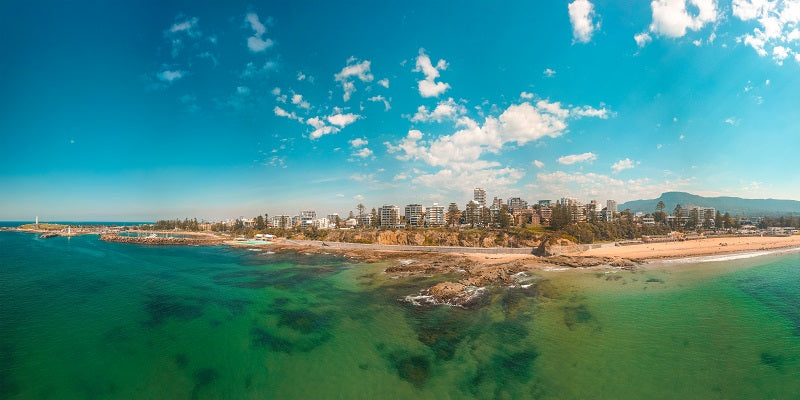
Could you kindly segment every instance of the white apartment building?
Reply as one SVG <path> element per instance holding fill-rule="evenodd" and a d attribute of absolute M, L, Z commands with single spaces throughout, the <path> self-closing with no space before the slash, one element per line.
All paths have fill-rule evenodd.
<path fill-rule="evenodd" d="M 425 211 L 425 207 L 419 204 L 410 204 L 405 206 L 404 215 L 406 222 L 412 226 L 418 227 L 424 225 L 424 221 L 420 218 Z"/>
<path fill-rule="evenodd" d="M 425 217 L 426 222 L 428 226 L 435 227 L 445 226 L 445 207 L 441 206 L 437 203 L 433 203 L 432 207 L 428 207 Z"/>

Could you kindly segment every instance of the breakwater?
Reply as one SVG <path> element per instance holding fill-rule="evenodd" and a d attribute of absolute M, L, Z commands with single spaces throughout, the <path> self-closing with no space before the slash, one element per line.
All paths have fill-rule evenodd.
<path fill-rule="evenodd" d="M 100 241 L 123 243 L 130 244 L 157 245 L 215 245 L 223 243 L 223 239 L 209 235 L 200 235 L 189 237 L 154 237 L 148 236 L 142 237 L 128 236 L 124 236 L 114 233 L 109 233 L 100 235 Z"/>

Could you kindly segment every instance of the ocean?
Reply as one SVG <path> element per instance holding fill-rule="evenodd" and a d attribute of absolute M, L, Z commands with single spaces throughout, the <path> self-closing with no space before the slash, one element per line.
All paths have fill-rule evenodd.
<path fill-rule="evenodd" d="M 492 288 L 477 308 L 414 307 L 401 299 L 437 282 L 456 278 L 443 276 L 391 279 L 381 272 L 387 264 L 358 264 L 334 255 L 273 254 L 226 247 L 153 247 L 101 242 L 93 235 L 44 239 L 32 234 L 0 231 L 0 399 L 266 399 L 389 398 L 396 399 L 796 399 L 800 390 L 800 254 L 792 253 L 691 264 L 648 264 L 636 271 L 570 270 L 537 273 L 530 288 Z"/>

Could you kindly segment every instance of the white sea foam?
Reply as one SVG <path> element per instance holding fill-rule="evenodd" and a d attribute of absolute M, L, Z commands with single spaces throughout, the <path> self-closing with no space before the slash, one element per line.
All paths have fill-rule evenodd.
<path fill-rule="evenodd" d="M 694 263 L 719 262 L 746 259 L 763 256 L 770 255 L 790 253 L 800 252 L 800 248 L 784 248 L 782 249 L 763 250 L 743 252 L 720 255 L 715 255 L 691 257 L 661 260 L 662 263 L 667 263 L 671 264 L 676 263 Z"/>

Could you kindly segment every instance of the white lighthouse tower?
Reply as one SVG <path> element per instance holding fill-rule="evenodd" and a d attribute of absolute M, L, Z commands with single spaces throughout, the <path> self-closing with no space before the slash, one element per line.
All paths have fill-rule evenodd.
<path fill-rule="evenodd" d="M 38 221 L 38 216 L 36 216 L 35 221 L 36 226 L 38 229 L 39 219 Z"/>

